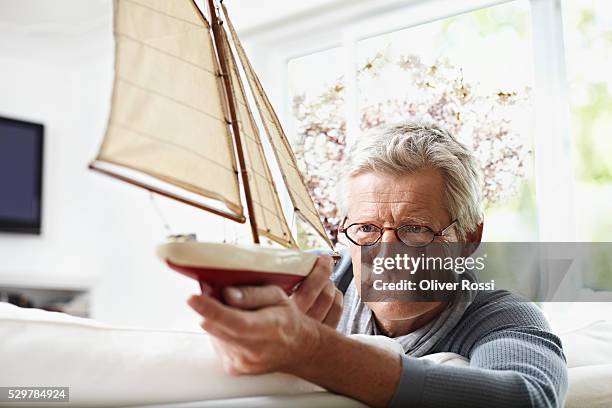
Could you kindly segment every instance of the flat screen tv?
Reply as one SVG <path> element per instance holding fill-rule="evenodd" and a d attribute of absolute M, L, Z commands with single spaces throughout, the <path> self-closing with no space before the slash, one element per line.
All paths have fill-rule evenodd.
<path fill-rule="evenodd" d="M 40 234 L 41 228 L 42 196 L 43 150 L 44 127 L 40 124 L 0 117 L 0 232 L 12 232 Z"/>

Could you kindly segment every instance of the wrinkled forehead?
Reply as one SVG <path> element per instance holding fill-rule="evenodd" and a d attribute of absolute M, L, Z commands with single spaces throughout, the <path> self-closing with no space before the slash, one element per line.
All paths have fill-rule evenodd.
<path fill-rule="evenodd" d="M 384 222 L 415 220 L 431 221 L 438 220 L 444 222 L 448 216 L 444 200 L 444 179 L 438 170 L 432 169 L 427 169 L 412 173 L 394 176 L 390 175 L 370 172 L 354 176 L 349 180 L 348 199 L 349 218 L 363 217 Z"/>

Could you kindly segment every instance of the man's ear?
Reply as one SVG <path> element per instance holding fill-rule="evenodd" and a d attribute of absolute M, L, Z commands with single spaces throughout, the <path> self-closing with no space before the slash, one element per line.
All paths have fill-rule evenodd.
<path fill-rule="evenodd" d="M 484 222 L 481 222 L 474 231 L 469 232 L 466 236 L 463 256 L 468 257 L 472 255 L 478 248 L 481 242 L 483 230 Z"/>
<path fill-rule="evenodd" d="M 480 243 L 482 238 L 484 222 L 481 222 L 474 231 L 468 233 L 466 237 L 466 241 L 468 242 L 475 243 Z"/>

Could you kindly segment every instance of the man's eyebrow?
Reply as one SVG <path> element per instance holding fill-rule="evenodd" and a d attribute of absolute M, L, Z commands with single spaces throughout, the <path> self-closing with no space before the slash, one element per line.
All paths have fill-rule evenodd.
<path fill-rule="evenodd" d="M 378 224 L 382 224 L 381 220 L 376 216 L 368 215 L 361 215 L 363 216 L 349 217 L 346 219 L 351 223 L 367 223 Z"/>
<path fill-rule="evenodd" d="M 433 223 L 433 219 L 425 217 L 413 216 L 407 216 L 402 218 L 401 216 L 400 221 L 397 225 L 398 227 L 404 225 L 420 225 L 431 226 Z M 376 216 L 371 214 L 364 214 L 363 216 L 353 217 L 352 221 L 349 217 L 350 223 L 369 223 L 377 225 L 382 225 L 384 222 Z"/>
<path fill-rule="evenodd" d="M 412 224 L 428 225 L 432 223 L 432 219 L 427 217 L 411 216 L 405 216 L 407 217 L 403 217 L 399 218 L 401 219 L 400 223 L 401 225 Z"/>

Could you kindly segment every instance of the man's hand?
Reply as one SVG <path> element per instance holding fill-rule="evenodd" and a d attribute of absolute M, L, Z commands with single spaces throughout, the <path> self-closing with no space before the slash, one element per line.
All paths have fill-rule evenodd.
<path fill-rule="evenodd" d="M 342 294 L 334 285 L 330 278 L 333 265 L 333 261 L 331 257 L 327 256 L 320 256 L 317 261 L 312 271 L 302 282 L 296 291 L 291 295 L 291 299 L 302 312 L 314 319 L 331 327 L 336 328 L 341 316 L 343 299 Z"/>
<path fill-rule="evenodd" d="M 189 305 L 203 317 L 202 328 L 209 333 L 226 372 L 236 375 L 281 372 L 295 375 L 336 393 L 343 394 L 375 407 L 387 406 L 399 382 L 402 364 L 400 355 L 347 337 L 304 314 L 290 298 L 277 286 L 226 288 L 222 293 L 227 306 L 207 295 L 194 295 L 188 300 Z"/>
<path fill-rule="evenodd" d="M 225 370 L 231 374 L 255 374 L 279 371 L 290 372 L 300 365 L 307 364 L 316 351 L 320 342 L 319 323 L 303 314 L 278 286 L 252 286 L 239 288 L 233 287 L 224 288 L 223 295 L 227 306 L 207 295 L 193 295 L 187 303 L 204 318 L 200 326 L 213 337 L 216 350 L 222 361 Z"/>

